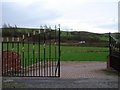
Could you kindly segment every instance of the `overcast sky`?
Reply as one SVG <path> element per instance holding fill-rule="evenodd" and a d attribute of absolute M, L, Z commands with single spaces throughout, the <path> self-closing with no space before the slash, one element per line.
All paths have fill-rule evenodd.
<path fill-rule="evenodd" d="M 39 28 L 41 24 L 42 25 L 51 25 L 53 28 L 55 24 L 56 25 L 60 24 L 61 25 L 61 29 L 70 31 L 71 30 L 95 32 L 100 33 L 113 32 L 117 32 L 118 30 L 118 0 L 2 0 L 2 24 L 7 23 L 11 24 L 12 26 L 16 24 L 17 26 L 22 27 L 32 27 Z"/>

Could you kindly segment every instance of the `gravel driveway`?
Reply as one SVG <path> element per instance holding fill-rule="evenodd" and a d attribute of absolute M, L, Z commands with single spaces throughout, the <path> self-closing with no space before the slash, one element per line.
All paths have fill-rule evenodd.
<path fill-rule="evenodd" d="M 35 77 L 4 77 L 3 80 L 3 87 L 6 88 L 118 88 L 118 78 L 119 80 L 117 73 L 113 71 L 106 70 L 106 63 L 104 62 L 95 62 L 91 61 L 93 62 L 61 62 L 61 77 L 59 78 Z"/>

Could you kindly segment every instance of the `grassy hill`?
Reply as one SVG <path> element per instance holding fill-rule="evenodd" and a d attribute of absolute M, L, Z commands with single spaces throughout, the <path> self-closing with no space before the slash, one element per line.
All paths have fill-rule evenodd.
<path fill-rule="evenodd" d="M 61 45 L 74 45 L 89 46 L 107 46 L 108 44 L 108 34 L 104 34 L 94 33 L 82 31 L 72 31 L 70 32 L 66 31 L 62 31 L 61 29 Z M 8 37 L 11 38 L 12 36 L 17 37 L 22 37 L 23 33 L 24 34 L 26 38 L 28 33 L 29 32 L 31 36 L 31 41 L 32 39 L 33 32 L 35 29 L 36 34 L 35 37 L 36 35 L 36 40 L 37 40 L 39 36 L 38 31 L 39 33 L 39 29 L 29 28 L 15 28 L 17 29 L 13 28 L 3 28 L 3 30 L 2 34 L 4 38 Z M 53 30 L 51 30 L 51 39 L 54 39 L 55 35 L 55 31 Z M 49 29 L 46 29 L 46 35 L 45 33 L 46 39 L 49 39 Z M 42 29 L 40 29 L 41 35 L 40 37 L 43 41 L 43 36 L 44 30 Z M 85 41 L 85 43 L 83 44 L 80 43 L 80 41 Z M 58 29 L 57 31 L 57 35 L 58 35 Z M 56 36 L 57 37 L 58 39 L 58 36 Z"/>
<path fill-rule="evenodd" d="M 73 31 L 69 32 L 63 31 L 61 32 L 61 36 L 66 37 L 75 37 L 79 40 L 83 40 L 90 41 L 88 40 L 93 41 L 93 40 L 96 41 L 108 41 L 108 36 L 107 36 L 104 34 L 93 33 L 89 32 L 81 31 Z"/>

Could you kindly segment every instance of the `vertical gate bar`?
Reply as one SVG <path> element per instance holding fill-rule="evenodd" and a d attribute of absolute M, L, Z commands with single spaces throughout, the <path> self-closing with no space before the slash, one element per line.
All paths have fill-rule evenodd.
<path fill-rule="evenodd" d="M 36 77 L 37 75 L 37 66 L 38 66 L 37 62 L 37 58 L 36 56 L 35 62 L 36 66 L 35 64 L 36 68 Z M 36 35 L 34 36 L 35 38 L 35 42 L 36 48 L 38 43 L 36 41 Z M 36 43 L 37 43 L 37 44 L 36 45 Z M 37 50 L 36 51 L 37 53 Z"/>
<path fill-rule="evenodd" d="M 37 75 L 37 65 L 38 67 L 37 61 L 37 57 L 36 60 L 36 77 Z"/>
<path fill-rule="evenodd" d="M 45 75 L 45 42 L 46 44 L 45 39 L 45 28 L 44 30 L 44 54 L 43 52 L 44 56 L 44 77 Z"/>
<path fill-rule="evenodd" d="M 111 68 L 111 33 L 109 33 L 109 54 L 110 66 Z"/>
<path fill-rule="evenodd" d="M 24 76 L 24 36 L 23 34 L 23 38 L 22 47 L 22 76 Z"/>
<path fill-rule="evenodd" d="M 9 41 L 10 41 L 8 37 L 8 41 L 7 46 L 8 47 L 7 51 L 9 51 Z M 9 72 L 9 67 L 8 66 L 10 65 L 7 65 L 7 69 L 8 71 L 6 72 Z M 9 61 L 7 60 L 8 61 L 7 64 L 9 64 Z M 9 56 L 8 54 L 8 56 L 7 59 Z M 7 75 L 8 75 L 8 74 L 7 73 Z"/>
<path fill-rule="evenodd" d="M 43 68 L 42 64 L 43 66 L 43 62 L 42 55 L 40 59 L 41 59 L 41 76 L 43 76 L 43 69 L 42 66 Z M 42 25 L 41 28 L 42 30 Z M 44 29 L 43 28 L 43 30 L 44 30 Z M 41 50 L 42 50 L 42 49 L 41 48 Z"/>
<path fill-rule="evenodd" d="M 13 65 L 13 72 L 14 74 L 12 75 L 16 76 L 16 72 L 15 69 L 16 71 L 15 67 L 16 63 L 16 59 L 14 57 L 15 57 L 15 53 L 14 52 L 13 58 L 14 58 L 13 61 L 14 62 Z M 15 49 L 15 28 L 13 28 L 14 32 L 14 40 L 13 45 L 14 43 L 14 49 Z M 15 50 L 14 50 L 14 51 L 15 51 Z"/>
<path fill-rule="evenodd" d="M 30 58 L 31 63 L 29 64 L 31 64 L 30 71 L 30 75 L 31 77 L 33 73 L 32 68 L 32 58 Z"/>
<path fill-rule="evenodd" d="M 34 66 L 35 54 L 35 31 L 33 31 L 33 76 L 35 76 L 35 71 L 34 68 L 35 70 Z"/>
<path fill-rule="evenodd" d="M 7 62 L 5 58 L 4 63 L 4 74 L 6 77 L 6 62 Z M 7 48 L 6 44 L 7 46 L 7 43 L 5 43 L 5 47 L 6 45 L 5 50 Z"/>
<path fill-rule="evenodd" d="M 3 69 L 4 74 L 3 72 L 4 76 L 6 76 L 6 67 L 5 69 L 6 64 L 6 60 L 4 58 L 3 61 L 4 59 L 3 63 L 3 67 L 4 71 Z M 5 44 L 4 43 L 3 48 L 5 48 L 4 45 L 6 45 L 6 41 Z"/>
<path fill-rule="evenodd" d="M 44 57 L 41 56 L 41 76 L 44 76 L 44 74 L 43 74 L 43 64 L 45 64 L 43 63 Z M 45 30 L 42 28 L 42 30 Z M 44 34 L 44 31 L 43 31 L 43 34 Z M 43 48 L 45 48 L 43 47 Z M 42 27 L 42 26 L 41 26 Z M 44 42 L 44 41 L 43 41 Z M 44 43 L 43 43 L 44 44 Z M 43 50 L 44 50 L 44 49 Z"/>
<path fill-rule="evenodd" d="M 8 60 L 8 50 L 6 50 L 7 52 L 7 59 L 5 59 L 5 76 L 7 76 L 7 72 Z M 9 42 L 6 42 L 5 45 L 6 45 L 6 49 L 8 49 L 8 45 L 6 44 Z M 7 66 L 6 67 L 6 65 L 7 65 Z"/>
<path fill-rule="evenodd" d="M 46 68 L 46 74 L 47 72 L 46 76 L 48 76 L 48 55 L 45 56 L 47 56 L 46 61 L 46 65 L 47 63 Z M 49 52 L 48 49 L 48 45 L 46 45 L 47 47 L 46 51 L 47 49 L 47 52 Z M 48 35 L 47 32 L 46 35 Z M 48 40 L 48 38 L 45 39 Z M 48 42 L 47 41 L 47 43 L 48 43 Z"/>
<path fill-rule="evenodd" d="M 25 64 L 24 69 L 25 73 L 24 76 L 26 76 L 26 59 L 27 61 L 26 57 L 24 62 Z"/>
<path fill-rule="evenodd" d="M 14 58 L 15 57 L 15 53 L 13 58 L 14 58 L 14 61 L 13 60 L 14 64 L 13 64 L 13 72 L 14 72 L 14 76 L 16 76 L 16 58 Z M 15 43 L 15 28 L 13 28 L 14 29 L 14 50 L 16 48 L 15 46 L 16 46 L 16 43 Z M 14 51 L 15 51 L 15 50 Z"/>
<path fill-rule="evenodd" d="M 13 48 L 12 52 L 13 54 L 12 67 L 12 75 L 13 77 L 15 73 L 14 70 L 15 66 L 15 62 L 14 59 L 15 61 L 14 56 L 15 56 L 13 52 L 14 52 L 15 47 L 14 43 L 15 45 L 15 29 L 13 27 Z"/>
<path fill-rule="evenodd" d="M 29 39 L 30 33 L 28 31 L 28 67 L 27 65 L 28 69 L 28 77 L 29 75 L 29 62 L 30 64 L 29 55 Z"/>
<path fill-rule="evenodd" d="M 4 59 L 4 76 L 6 76 L 6 59 Z M 7 43 L 5 41 L 5 47 Z M 6 50 L 6 47 L 5 48 Z"/>
<path fill-rule="evenodd" d="M 41 76 L 43 76 L 43 67 L 42 69 L 43 65 L 42 67 L 43 63 L 43 59 L 41 57 Z"/>
<path fill-rule="evenodd" d="M 49 29 L 49 74 L 51 77 L 51 26 Z"/>
<path fill-rule="evenodd" d="M 24 76 L 26 76 L 26 60 L 27 60 L 25 55 L 26 53 L 25 54 L 26 44 L 24 46 Z M 26 40 L 26 36 L 25 35 L 24 44 L 25 42 L 26 43 L 25 38 Z"/>
<path fill-rule="evenodd" d="M 18 57 L 20 60 L 19 54 L 20 56 L 19 51 L 19 35 L 18 37 L 18 41 L 17 39 L 18 43 L 17 41 L 17 47 Z M 20 62 L 19 63 L 20 65 Z M 19 68 L 19 67 L 18 66 L 18 68 Z M 17 70 L 18 70 L 18 69 L 17 68 Z"/>
<path fill-rule="evenodd" d="M 8 48 L 9 50 L 8 45 L 8 41 L 9 41 L 7 36 L 7 74 L 8 72 Z M 8 77 L 8 74 L 7 75 Z"/>
<path fill-rule="evenodd" d="M 38 53 L 39 65 L 39 77 L 40 75 L 40 62 L 41 64 L 40 60 L 41 62 L 40 57 L 40 29 L 39 31 L 39 49 Z"/>
<path fill-rule="evenodd" d="M 53 69 L 53 65 L 54 59 L 52 57 L 52 77 L 54 75 L 53 72 L 54 72 Z"/>
<path fill-rule="evenodd" d="M 48 76 L 48 58 L 46 58 L 47 69 L 46 72 L 47 73 L 46 76 Z"/>
<path fill-rule="evenodd" d="M 12 54 L 11 61 L 11 65 L 10 69 L 11 75 L 10 75 L 11 77 L 13 73 L 12 73 L 13 61 L 12 63 L 13 57 L 13 34 L 12 36 Z"/>
<path fill-rule="evenodd" d="M 14 56 L 13 58 L 14 54 L 13 56 L 14 44 L 14 36 L 13 34 L 12 41 L 12 54 L 11 67 L 11 74 L 13 77 L 13 68 L 14 60 L 13 62 Z"/>
<path fill-rule="evenodd" d="M 12 61 L 10 61 L 10 76 L 12 76 L 12 72 L 11 67 L 12 69 Z M 12 52 L 13 48 L 13 44 L 12 39 L 11 41 L 12 45 L 11 48 L 12 46 L 11 50 Z M 13 59 L 13 53 L 11 53 L 11 59 Z M 11 39 L 14 37 L 12 35 L 12 38 Z"/>
<path fill-rule="evenodd" d="M 51 61 L 51 65 L 52 63 L 51 68 L 52 70 L 51 71 L 52 77 L 53 75 L 53 58 L 50 58 L 52 60 Z M 50 51 L 51 51 L 50 53 L 51 54 L 51 52 L 52 52 L 51 49 L 50 47 Z M 50 32 L 51 35 L 51 33 L 52 29 Z M 50 37 L 52 36 L 50 35 Z M 50 56 L 52 55 L 49 56 L 52 57 Z"/>
<path fill-rule="evenodd" d="M 6 67 L 5 71 L 5 75 L 7 76 L 7 71 L 8 61 L 8 44 L 7 46 L 8 40 L 6 43 L 6 48 L 7 54 L 7 58 L 5 62 L 5 69 Z M 7 65 L 7 66 L 6 66 L 6 65 Z"/>
<path fill-rule="evenodd" d="M 55 67 L 57 67 L 56 62 L 56 24 L 55 27 L 55 44 L 54 42 L 55 46 L 55 62 L 54 60 L 55 64 Z M 55 75 L 56 77 L 56 72 Z"/>
<path fill-rule="evenodd" d="M 37 61 L 36 63 L 37 59 L 38 58 L 34 57 L 34 66 L 35 64 L 34 71 L 35 71 L 34 74 L 35 72 L 34 76 L 36 76 L 36 70 L 37 66 L 36 68 L 37 64 Z M 34 40 L 35 44 L 36 46 L 36 38 L 35 40 L 36 35 L 34 35 L 34 39 L 35 41 Z M 35 52 L 34 52 L 35 54 L 37 53 Z"/>
<path fill-rule="evenodd" d="M 4 45 L 3 36 L 2 38 L 2 76 L 4 76 L 4 72 L 3 71 L 4 71 L 4 67 L 3 58 L 3 43 Z"/>
<path fill-rule="evenodd" d="M 52 56 L 50 55 L 51 59 L 50 57 L 51 61 L 51 65 L 52 63 L 51 68 L 52 70 L 51 71 L 52 77 L 53 75 L 53 61 L 54 63 Z M 53 30 L 50 30 L 50 36 L 50 38 L 52 33 L 51 32 Z M 51 55 L 52 50 L 51 52 L 51 47 L 50 49 L 50 53 Z"/>
<path fill-rule="evenodd" d="M 58 51 L 58 55 L 59 53 L 58 58 L 58 77 L 60 77 L 60 24 L 59 25 L 59 37 L 58 35 L 59 39 L 58 41 L 59 41 L 58 45 L 59 45 L 58 49 L 59 47 Z"/>
<path fill-rule="evenodd" d="M 3 42 L 2 49 L 3 53 L 2 51 L 3 62 L 2 60 L 3 70 L 3 76 L 5 76 L 5 65 L 4 54 L 3 55 L 4 51 L 4 47 L 5 49 L 4 44 L 5 46 L 6 42 Z M 3 39 L 4 39 L 4 38 L 3 37 Z"/>
<path fill-rule="evenodd" d="M 16 56 L 14 60 L 15 60 L 14 63 L 14 67 L 13 65 L 14 71 L 14 76 L 16 76 L 16 60 L 17 62 Z M 17 51 L 16 48 L 17 48 L 16 45 L 16 38 L 14 38 L 14 41 L 15 53 Z M 14 37 L 15 37 L 16 26 L 15 24 L 14 31 Z M 16 54 L 17 56 L 17 53 Z M 15 55 L 14 54 L 14 56 L 15 56 Z"/>
<path fill-rule="evenodd" d="M 3 63 L 3 67 L 4 71 L 3 69 L 4 74 L 3 72 L 4 76 L 6 76 L 6 67 L 5 69 L 6 64 L 6 60 L 4 58 L 3 61 L 4 59 Z M 6 41 L 4 45 L 7 46 L 6 45 Z M 4 46 L 2 47 L 5 48 Z"/>
<path fill-rule="evenodd" d="M 16 76 L 16 60 L 15 53 L 14 54 L 14 62 L 13 66 L 14 64 L 13 68 L 14 76 Z M 14 39 L 14 52 L 17 52 L 15 50 L 16 50 L 16 46 L 15 37 Z"/>
<path fill-rule="evenodd" d="M 35 77 L 35 73 L 36 63 L 35 52 L 35 44 L 36 46 L 35 41 L 35 29 L 34 32 L 34 61 L 33 59 L 34 63 L 33 66 L 34 64 L 34 75 Z"/>
<path fill-rule="evenodd" d="M 21 78 L 21 76 L 22 70 L 21 72 L 22 64 L 22 55 L 20 54 L 20 71 L 19 75 Z M 19 39 L 19 43 L 22 44 L 22 35 Z M 21 54 L 22 49 L 21 48 L 22 45 L 18 47 L 20 47 L 20 52 Z"/>
<path fill-rule="evenodd" d="M 24 66 L 25 65 L 24 67 L 25 71 L 25 77 L 26 75 L 26 65 L 27 59 L 25 58 L 24 64 L 25 62 Z"/>
<path fill-rule="evenodd" d="M 34 52 L 34 39 L 32 34 L 32 41 L 33 45 L 32 56 L 33 56 L 32 59 L 32 64 L 31 62 L 32 68 L 32 75 L 33 77 L 33 72 L 34 74 L 33 69 L 33 64 Z M 33 31 L 32 29 L 32 33 L 33 35 Z"/>
<path fill-rule="evenodd" d="M 46 76 L 48 76 L 48 55 L 45 56 L 47 56 L 46 59 Z M 47 45 L 46 46 L 46 51 L 49 52 L 48 49 L 48 45 Z M 48 38 L 45 39 L 48 40 Z M 47 32 L 46 35 L 47 37 Z M 46 43 L 47 44 L 47 41 Z M 47 54 L 47 53 L 46 52 L 46 54 Z"/>

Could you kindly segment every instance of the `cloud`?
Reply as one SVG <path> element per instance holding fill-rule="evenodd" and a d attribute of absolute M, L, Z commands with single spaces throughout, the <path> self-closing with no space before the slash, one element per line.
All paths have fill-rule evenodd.
<path fill-rule="evenodd" d="M 118 23 L 113 23 L 109 24 L 104 24 L 96 27 L 106 29 L 111 29 L 118 30 Z"/>
<path fill-rule="evenodd" d="M 109 20 L 110 18 L 115 18 L 117 19 L 118 12 L 117 10 L 118 0 L 4 0 L 2 3 L 2 18 L 3 23 L 9 23 L 13 25 L 16 24 L 17 26 L 24 27 L 38 27 L 41 25 L 47 24 L 48 25 L 52 25 L 61 24 L 62 28 L 62 29 L 67 30 L 71 29 L 76 30 L 82 30 L 96 32 L 98 30 L 100 30 L 100 32 L 108 32 L 109 30 L 116 31 L 117 27 L 116 29 L 117 22 L 112 22 L 112 20 L 113 19 Z M 109 23 L 109 21 L 111 22 L 113 23 Z"/>
<path fill-rule="evenodd" d="M 95 27 L 102 29 L 109 29 L 111 31 L 112 30 L 117 32 L 118 30 L 118 22 L 117 18 L 111 18 L 105 22 L 100 24 L 97 26 Z"/>
<path fill-rule="evenodd" d="M 44 8 L 44 6 L 41 2 L 41 4 L 38 4 L 37 2 L 27 5 L 29 6 L 24 6 L 17 2 L 7 2 L 3 3 L 2 9 L 4 11 L 2 12 L 3 18 L 2 16 L 3 22 L 7 23 L 20 25 L 23 26 L 39 26 L 41 24 L 45 24 L 52 20 L 57 19 L 55 18 L 59 17 L 59 14 L 54 10 Z"/>

